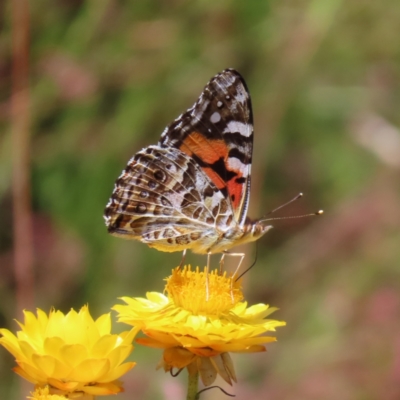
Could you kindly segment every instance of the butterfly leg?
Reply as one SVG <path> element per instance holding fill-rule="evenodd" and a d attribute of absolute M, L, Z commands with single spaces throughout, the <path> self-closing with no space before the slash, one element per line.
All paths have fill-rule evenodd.
<path fill-rule="evenodd" d="M 222 264 L 225 255 L 227 255 L 235 257 L 240 257 L 240 260 L 231 278 L 231 295 L 232 303 L 234 302 L 233 289 L 233 284 L 235 280 L 235 277 L 240 269 L 240 268 L 245 256 L 245 253 L 231 253 L 227 251 L 224 251 L 222 257 L 221 256 L 220 266 L 221 268 L 221 262 Z"/>
<path fill-rule="evenodd" d="M 211 257 L 211 253 L 207 253 L 207 265 L 205 270 L 206 278 L 206 301 L 210 300 L 209 299 L 209 272 Z"/>
<path fill-rule="evenodd" d="M 220 275 L 222 275 L 223 266 L 224 264 L 224 260 L 226 253 L 227 252 L 224 252 L 221 257 L 220 262 Z"/>
<path fill-rule="evenodd" d="M 181 269 L 183 267 L 185 260 L 187 249 L 184 249 L 183 252 L 181 261 L 179 265 L 178 269 Z"/>
<path fill-rule="evenodd" d="M 234 273 L 232 276 L 232 280 L 235 277 L 240 269 L 240 268 L 245 256 L 245 253 L 232 253 L 228 251 L 224 250 L 220 262 L 220 272 L 222 272 L 223 265 L 224 263 L 224 259 L 226 255 L 234 257 L 240 257 L 240 260 L 237 267 L 236 268 Z"/>
<path fill-rule="evenodd" d="M 230 253 L 231 256 L 240 257 L 240 260 L 236 269 L 233 275 L 232 276 L 232 280 L 233 280 L 239 271 L 242 263 L 245 257 L 245 253 Z"/>

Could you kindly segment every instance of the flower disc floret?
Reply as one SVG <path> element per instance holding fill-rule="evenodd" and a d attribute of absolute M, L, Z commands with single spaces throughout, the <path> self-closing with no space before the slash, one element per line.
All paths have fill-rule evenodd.
<path fill-rule="evenodd" d="M 40 387 L 49 385 L 50 389 L 55 388 L 59 394 L 67 394 L 80 392 L 95 395 L 105 395 L 117 393 L 123 390 L 118 378 L 135 366 L 134 362 L 124 362 L 133 349 L 132 343 L 137 331 L 133 329 L 117 335 L 111 333 L 111 321 L 110 314 L 105 314 L 94 321 L 86 306 L 78 312 L 72 310 L 64 315 L 61 311 L 51 310 L 48 315 L 38 308 L 36 317 L 32 312 L 24 311 L 24 323 L 17 322 L 22 330 L 17 332 L 16 336 L 7 329 L 0 329 L 0 343 L 15 357 L 17 365 L 13 370 L 24 378 Z"/>
<path fill-rule="evenodd" d="M 226 276 L 226 271 L 221 277 L 218 270 L 214 270 L 209 273 L 200 271 L 198 267 L 193 272 L 189 266 L 182 269 L 177 268 L 172 271 L 172 275 L 166 279 L 167 283 L 165 288 L 169 298 L 177 307 L 181 307 L 194 314 L 210 314 L 217 315 L 230 310 L 232 306 L 243 299 L 240 280 L 233 280 Z"/>

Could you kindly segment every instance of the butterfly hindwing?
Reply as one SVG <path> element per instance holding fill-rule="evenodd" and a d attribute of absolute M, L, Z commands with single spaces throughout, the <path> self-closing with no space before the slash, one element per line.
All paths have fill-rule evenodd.
<path fill-rule="evenodd" d="M 173 251 L 196 246 L 196 241 L 202 240 L 207 233 L 207 227 L 213 229 L 218 224 L 225 224 L 229 226 L 233 218 L 228 202 L 221 192 L 208 178 L 194 160 L 177 149 L 167 149 L 156 146 L 150 146 L 136 154 L 129 162 L 126 168 L 116 182 L 114 191 L 105 212 L 105 216 L 109 232 L 118 236 L 135 238 L 161 250 L 168 251 Z"/>

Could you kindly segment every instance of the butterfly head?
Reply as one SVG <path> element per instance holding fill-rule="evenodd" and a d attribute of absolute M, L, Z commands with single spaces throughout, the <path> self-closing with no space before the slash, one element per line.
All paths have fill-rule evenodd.
<path fill-rule="evenodd" d="M 273 226 L 267 223 L 269 222 L 265 220 L 256 220 L 258 221 L 250 222 L 248 225 L 251 229 L 249 233 L 253 237 L 252 241 L 258 240 L 258 239 L 271 229 L 273 228 Z"/>
<path fill-rule="evenodd" d="M 224 241 L 226 245 L 227 243 L 229 248 L 242 244 L 252 242 L 257 240 L 261 237 L 272 228 L 272 225 L 267 224 L 265 220 L 252 221 L 246 220 L 246 222 L 242 228 L 237 227 L 229 230 L 224 234 Z"/>

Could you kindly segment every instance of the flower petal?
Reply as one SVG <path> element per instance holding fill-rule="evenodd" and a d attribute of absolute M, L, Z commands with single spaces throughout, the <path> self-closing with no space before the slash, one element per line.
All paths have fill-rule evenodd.
<path fill-rule="evenodd" d="M 226 368 L 222 358 L 222 354 L 219 355 L 214 357 L 210 357 L 211 362 L 214 366 L 218 374 L 230 385 L 232 385 L 232 382 L 229 368 Z"/>
<path fill-rule="evenodd" d="M 127 362 L 111 370 L 104 379 L 104 382 L 107 382 L 116 380 L 133 368 L 136 364 L 136 362 Z M 102 378 L 97 380 L 99 382 L 103 382 Z"/>
<path fill-rule="evenodd" d="M 121 385 L 116 382 L 111 382 L 109 383 L 97 384 L 94 386 L 84 386 L 82 389 L 85 393 L 90 394 L 95 396 L 110 395 L 119 393 L 124 391 Z"/>
<path fill-rule="evenodd" d="M 35 367 L 30 364 L 23 362 L 18 362 L 17 360 L 18 366 L 13 369 L 15 372 L 22 376 L 26 379 L 36 384 L 37 383 L 46 383 L 46 379 L 47 379 L 46 375 Z M 31 378 L 25 378 L 27 374 Z"/>
<path fill-rule="evenodd" d="M 96 328 L 97 326 L 98 331 L 101 336 L 105 335 L 110 334 L 111 330 L 111 315 L 112 314 L 108 313 L 100 316 L 95 322 Z"/>
<path fill-rule="evenodd" d="M 197 360 L 197 364 L 200 377 L 202 381 L 205 386 L 210 386 L 215 380 L 217 376 L 217 371 L 215 367 L 208 357 L 198 357 Z"/>
<path fill-rule="evenodd" d="M 195 355 L 187 350 L 180 347 L 171 347 L 173 348 L 168 348 L 164 351 L 163 358 L 165 363 L 176 368 L 180 369 L 185 367 L 189 364 L 195 359 Z"/>
<path fill-rule="evenodd" d="M 142 338 L 144 337 L 136 339 L 136 341 L 137 343 L 148 347 L 157 348 L 163 348 L 174 347 L 174 345 L 164 343 L 151 338 Z"/>
<path fill-rule="evenodd" d="M 88 353 L 88 349 L 82 344 L 73 344 L 69 345 L 65 345 L 60 349 L 59 353 L 62 359 L 66 364 L 72 366 L 70 367 L 75 367 L 79 364 L 84 360 L 88 358 L 89 354 Z"/>
<path fill-rule="evenodd" d="M 105 377 L 105 376 L 110 369 L 110 361 L 107 359 L 85 359 L 71 371 L 67 378 L 68 380 L 80 382 L 95 382 L 100 380 Z"/>

